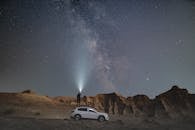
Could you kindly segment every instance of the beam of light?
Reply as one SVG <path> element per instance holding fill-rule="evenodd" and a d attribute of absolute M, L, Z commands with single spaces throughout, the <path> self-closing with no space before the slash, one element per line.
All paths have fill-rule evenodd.
<path fill-rule="evenodd" d="M 76 55 L 75 60 L 76 60 L 74 65 L 75 65 L 76 69 L 75 67 L 75 80 L 78 91 L 81 93 L 86 86 L 86 84 L 89 79 L 89 77 L 92 65 L 90 61 L 91 61 L 89 52 L 85 43 L 88 42 L 89 38 L 88 40 L 86 37 L 82 37 L 84 38 L 79 40 L 82 41 L 79 45 L 79 42 L 77 45 L 77 49 L 75 50 Z"/>
<path fill-rule="evenodd" d="M 84 88 L 84 87 L 86 84 L 86 82 L 88 77 L 87 74 L 88 76 L 88 71 L 86 70 L 87 64 L 83 62 L 87 62 L 84 60 L 86 59 L 82 57 L 82 56 L 78 58 L 80 59 L 78 60 L 82 60 L 77 64 L 76 77 L 76 83 L 78 91 L 81 93 Z"/>
<path fill-rule="evenodd" d="M 88 80 L 90 72 L 85 72 L 89 67 L 93 68 L 93 72 L 95 72 L 95 75 L 94 75 L 105 91 L 116 91 L 116 87 L 112 79 L 113 79 L 112 70 L 111 72 L 112 63 L 107 50 L 105 43 L 99 40 L 99 33 L 95 30 L 97 29 L 91 28 L 90 23 L 90 22 L 94 21 L 92 20 L 88 21 L 88 17 L 93 17 L 98 19 L 104 17 L 106 14 L 104 6 L 103 6 L 98 2 L 94 2 L 95 6 L 91 5 L 90 4 L 89 6 L 87 2 L 77 1 L 73 1 L 71 6 L 73 9 L 74 19 L 73 17 L 75 31 L 74 33 L 76 37 L 74 40 L 78 40 L 77 43 L 81 45 L 77 45 L 81 48 L 77 50 L 77 53 L 79 53 L 79 57 L 81 57 L 85 60 L 87 65 L 85 67 L 80 65 L 79 70 L 84 69 L 83 72 L 79 72 L 78 77 L 79 75 L 79 79 L 77 82 L 80 80 L 86 80 L 82 82 L 84 87 L 87 79 Z M 84 12 L 87 10 L 83 10 L 81 5 L 84 5 L 89 7 L 87 12 Z M 92 58 L 90 60 L 86 60 L 86 56 L 90 57 L 89 56 L 89 54 Z M 106 21 L 101 21 L 101 23 L 108 24 L 104 22 Z M 83 51 L 83 46 L 87 47 Z M 83 52 L 88 52 L 84 54 L 83 53 Z M 78 85 L 76 86 L 79 86 L 79 82 Z M 90 14 L 88 12 L 89 10 Z"/>
<path fill-rule="evenodd" d="M 86 85 L 89 79 L 89 76 L 91 72 L 92 66 L 93 68 L 92 62 L 91 55 L 88 44 L 92 42 L 93 37 L 91 35 L 91 31 L 87 26 L 85 21 L 78 11 L 78 6 L 76 5 L 80 5 L 80 1 L 72 1 L 70 6 L 72 11 L 71 12 L 71 30 L 74 35 L 73 44 L 74 47 L 73 56 L 74 61 L 73 66 L 74 70 L 73 71 L 76 85 L 77 89 L 80 93 L 86 88 Z"/>
<path fill-rule="evenodd" d="M 80 13 L 73 11 L 75 12 L 72 12 L 74 17 L 72 17 L 72 31 L 74 35 L 73 46 L 74 46 L 73 57 L 74 61 L 73 66 L 74 70 L 73 70 L 76 86 L 78 91 L 81 92 L 86 88 L 86 85 L 89 80 L 89 78 L 91 71 L 93 67 L 93 55 L 92 51 L 94 47 L 94 40 L 96 44 L 96 42 L 91 30 L 87 27 L 85 20 L 78 14 Z M 74 5 L 73 8 L 75 11 Z"/>
<path fill-rule="evenodd" d="M 101 83 L 101 84 L 106 87 L 103 89 L 111 90 L 115 90 L 115 86 L 111 80 L 111 73 L 110 69 L 111 63 L 109 57 L 105 51 L 106 49 L 102 46 L 98 44 L 98 40 L 99 38 L 97 32 L 92 29 L 88 26 L 88 23 L 85 18 L 79 10 L 78 6 L 77 5 L 75 9 L 75 4 L 74 1 L 72 7 L 74 11 L 70 13 L 72 13 L 74 17 L 72 19 L 72 30 L 74 35 L 74 39 L 73 41 L 75 45 L 74 52 L 76 62 L 74 64 L 76 68 L 75 75 L 76 80 L 75 80 L 78 91 L 81 92 L 86 87 L 86 83 L 88 82 L 91 69 L 93 68 L 93 72 L 94 70 L 97 72 L 95 76 Z M 92 11 L 95 16 L 99 17 L 100 14 L 96 12 L 93 8 L 89 9 Z"/>
<path fill-rule="evenodd" d="M 84 87 L 83 84 L 83 80 L 79 80 L 78 82 L 78 86 L 77 86 L 80 93 L 81 93 Z"/>

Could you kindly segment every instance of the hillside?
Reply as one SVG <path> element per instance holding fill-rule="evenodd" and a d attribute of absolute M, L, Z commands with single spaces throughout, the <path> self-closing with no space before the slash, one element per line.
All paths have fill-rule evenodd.
<path fill-rule="evenodd" d="M 25 90 L 25 91 L 17 93 L 0 93 L 0 115 L 3 116 L 7 116 L 26 117 L 47 118 L 65 118 L 63 117 L 71 111 L 69 110 L 73 108 L 71 107 L 66 105 L 56 100 L 55 100 L 51 97 L 39 95 L 34 92 L 30 90 Z"/>

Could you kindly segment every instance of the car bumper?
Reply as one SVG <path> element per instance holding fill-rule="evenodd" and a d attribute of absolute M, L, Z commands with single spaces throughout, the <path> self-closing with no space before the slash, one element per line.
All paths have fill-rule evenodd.
<path fill-rule="evenodd" d="M 109 120 L 109 116 L 106 116 L 105 119 L 106 120 L 108 121 Z"/>

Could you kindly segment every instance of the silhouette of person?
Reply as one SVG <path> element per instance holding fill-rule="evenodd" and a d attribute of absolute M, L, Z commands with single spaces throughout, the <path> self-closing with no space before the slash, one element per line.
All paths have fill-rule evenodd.
<path fill-rule="evenodd" d="M 81 95 L 80 91 L 77 95 L 77 105 L 80 106 Z"/>
<path fill-rule="evenodd" d="M 86 106 L 87 104 L 87 97 L 85 96 L 83 96 L 83 100 L 85 104 Z"/>

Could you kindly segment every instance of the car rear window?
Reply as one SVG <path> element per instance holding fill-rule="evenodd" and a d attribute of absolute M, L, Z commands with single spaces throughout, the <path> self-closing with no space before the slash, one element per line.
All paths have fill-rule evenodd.
<path fill-rule="evenodd" d="M 78 108 L 78 111 L 87 111 L 87 108 Z"/>

